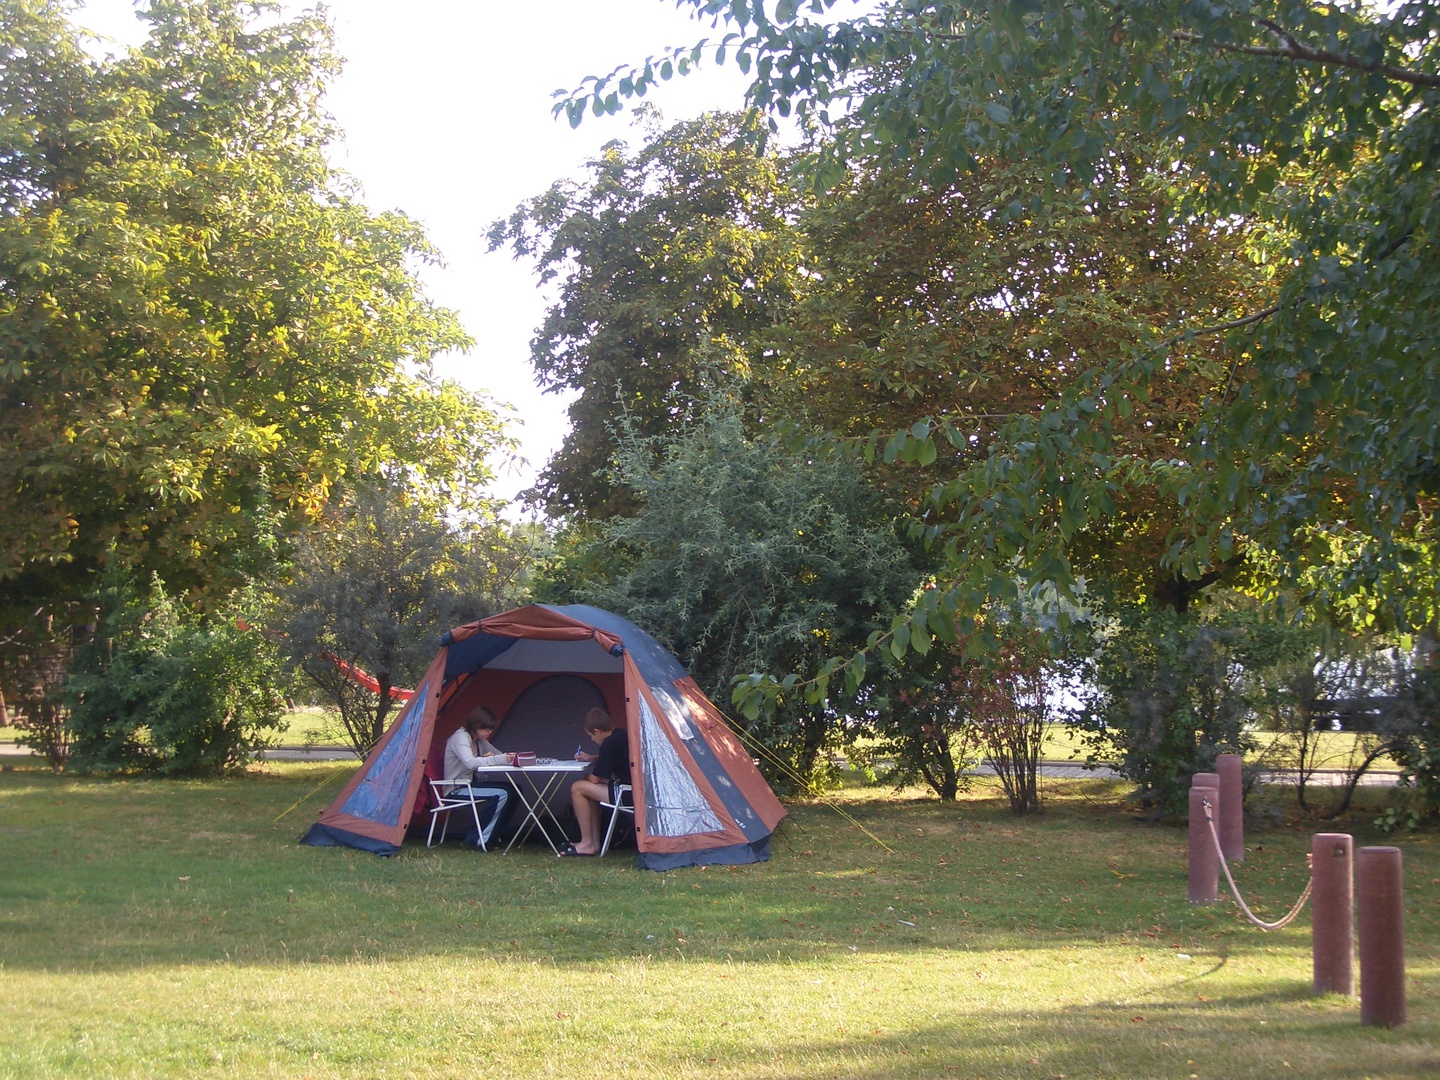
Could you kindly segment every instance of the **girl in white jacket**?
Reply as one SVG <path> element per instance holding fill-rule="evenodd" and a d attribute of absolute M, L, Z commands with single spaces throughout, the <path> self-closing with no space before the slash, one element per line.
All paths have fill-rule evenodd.
<path fill-rule="evenodd" d="M 475 784 L 474 779 L 475 770 L 487 767 L 514 764 L 515 754 L 500 752 L 490 741 L 498 727 L 495 715 L 488 707 L 478 706 L 469 713 L 464 724 L 447 740 L 444 758 L 444 778 L 448 781 L 466 781 L 474 799 L 491 798 L 496 800 L 494 812 L 482 829 L 481 837 L 482 845 L 487 845 L 497 825 L 501 821 L 509 796 L 509 791 L 503 787 Z M 457 787 L 453 792 L 460 794 L 466 789 Z"/>

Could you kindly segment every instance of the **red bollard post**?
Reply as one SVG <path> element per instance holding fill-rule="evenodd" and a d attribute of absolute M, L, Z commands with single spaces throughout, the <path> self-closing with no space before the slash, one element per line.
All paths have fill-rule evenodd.
<path fill-rule="evenodd" d="M 1353 840 L 1349 834 L 1320 833 L 1312 837 L 1311 867 L 1313 883 L 1311 900 L 1312 930 L 1313 988 L 1316 993 L 1335 993 L 1350 996 L 1354 994 L 1353 955 Z"/>
<path fill-rule="evenodd" d="M 1237 754 L 1222 754 L 1217 757 L 1216 769 L 1219 779 L 1219 793 L 1221 812 L 1218 821 L 1221 844 L 1226 860 L 1232 863 L 1243 861 L 1244 853 L 1242 756 Z"/>
<path fill-rule="evenodd" d="M 1218 788 L 1192 785 L 1189 794 L 1188 849 L 1188 901 L 1193 904 L 1206 904 L 1218 902 L 1219 861 L 1205 812 L 1205 801 L 1209 803 L 1213 813 L 1218 804 Z"/>
<path fill-rule="evenodd" d="M 1202 772 L 1193 774 L 1191 780 L 1191 787 L 1216 788 L 1216 796 L 1211 799 L 1211 812 L 1217 832 L 1223 829 L 1223 810 L 1219 797 L 1220 779 L 1217 772 Z"/>
<path fill-rule="evenodd" d="M 1404 978 L 1402 852 L 1396 847 L 1365 847 L 1360 849 L 1356 862 L 1361 984 L 1361 1023 L 1365 1026 L 1398 1027 L 1406 1021 L 1406 1000 Z"/>

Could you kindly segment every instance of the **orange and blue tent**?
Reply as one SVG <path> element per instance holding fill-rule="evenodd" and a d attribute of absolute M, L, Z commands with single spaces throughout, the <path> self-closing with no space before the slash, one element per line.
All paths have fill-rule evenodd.
<path fill-rule="evenodd" d="M 573 757 L 585 712 L 599 705 L 629 730 L 638 867 L 659 871 L 691 865 L 745 863 L 768 860 L 771 834 L 786 813 L 741 742 L 672 653 L 630 621 L 594 606 L 530 605 L 453 629 L 442 637 L 438 653 L 408 703 L 337 798 L 302 838 L 304 844 L 349 846 L 382 854 L 394 854 L 425 803 L 421 794 L 427 770 L 438 776 L 447 739 L 476 705 L 487 705 L 501 721 L 493 740 L 497 748 L 560 758 Z"/>

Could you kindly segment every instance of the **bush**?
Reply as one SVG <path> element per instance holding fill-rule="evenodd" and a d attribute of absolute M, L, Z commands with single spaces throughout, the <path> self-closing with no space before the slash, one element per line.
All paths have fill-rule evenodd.
<path fill-rule="evenodd" d="M 635 516 L 608 520 L 598 532 L 607 557 L 590 563 L 584 550 L 577 551 L 579 566 L 604 565 L 609 572 L 581 591 L 585 600 L 627 616 L 670 647 L 711 700 L 725 702 L 734 678 L 753 672 L 798 673 L 814 671 L 828 656 L 851 653 L 862 646 L 870 629 L 893 613 L 913 586 L 917 570 L 894 525 L 894 509 L 876 492 L 855 458 L 792 449 L 775 431 L 747 432 L 741 404 L 718 389 L 708 400 L 674 405 L 687 413 L 687 424 L 674 436 L 647 439 L 627 428 L 620 430 L 615 476 L 636 498 Z M 830 782 L 829 761 L 845 742 L 845 703 L 833 698 L 812 701 L 796 692 L 770 713 L 750 718 L 744 729 L 760 752 L 762 772 L 780 790 L 803 789 Z"/>
<path fill-rule="evenodd" d="M 243 767 L 254 752 L 282 730 L 284 672 L 271 641 L 259 629 L 262 606 L 251 588 L 234 592 L 218 610 L 202 615 L 168 593 L 158 576 L 143 591 L 121 575 L 110 575 L 100 597 L 101 620 L 95 637 L 78 651 L 66 689 L 73 740 L 71 765 L 93 771 L 128 771 L 191 776 L 219 775 Z"/>
<path fill-rule="evenodd" d="M 1087 665 L 1086 691 L 1070 725 L 1084 735 L 1091 762 L 1105 762 L 1136 784 L 1142 802 L 1162 815 L 1184 811 L 1190 775 L 1211 769 L 1220 752 L 1243 752 L 1254 745 L 1244 726 L 1254 712 L 1258 673 L 1277 664 L 1288 640 L 1283 628 L 1252 615 L 1214 610 L 1197 615 L 1125 605 L 1113 610 Z"/>
<path fill-rule="evenodd" d="M 980 761 L 979 731 L 971 721 L 964 669 L 966 662 L 957 643 L 935 642 L 926 654 L 910 651 L 898 662 L 887 651 L 872 694 L 865 702 L 876 739 L 874 749 L 864 756 L 875 768 L 879 778 L 900 788 L 921 781 L 943 801 L 954 801 L 970 781 L 966 773 Z"/>
<path fill-rule="evenodd" d="M 1431 665 L 1414 672 L 1401 689 L 1397 711 L 1397 730 L 1390 744 L 1392 754 L 1401 768 L 1405 783 L 1414 789 L 1417 816 L 1434 817 L 1440 814 L 1440 671 Z"/>
<path fill-rule="evenodd" d="M 1016 815 L 1039 811 L 1038 768 L 1047 715 L 1046 691 L 1049 675 L 1056 666 L 1051 645 L 1020 609 L 993 613 L 967 633 L 957 630 L 953 641 L 932 640 L 924 653 L 910 649 L 899 662 L 888 656 L 877 682 L 871 710 L 877 743 L 874 759 L 894 762 L 882 777 L 899 785 L 922 779 L 942 800 L 953 800 L 968 781 L 964 771 L 984 760 L 994 769 Z"/>

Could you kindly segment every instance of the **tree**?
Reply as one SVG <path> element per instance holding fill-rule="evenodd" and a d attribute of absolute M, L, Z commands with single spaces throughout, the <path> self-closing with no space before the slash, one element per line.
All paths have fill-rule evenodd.
<path fill-rule="evenodd" d="M 540 282 L 557 286 L 557 297 L 532 343 L 531 361 L 545 389 L 579 392 L 569 411 L 572 428 L 538 480 L 536 492 L 552 515 L 575 513 L 602 518 L 630 509 L 629 495 L 616 487 L 607 467 L 618 441 L 614 426 L 622 416 L 633 431 L 650 437 L 676 433 L 681 422 L 669 412 L 672 394 L 693 395 L 716 373 L 766 382 L 766 336 L 796 285 L 796 238 L 789 217 L 798 199 L 784 181 L 782 162 L 756 151 L 752 138 L 754 117 L 712 114 L 659 131 L 651 128 L 644 147 L 632 153 L 620 142 L 608 143 L 584 182 L 560 181 L 490 228 L 490 249 L 509 247 L 516 257 L 535 260 Z"/>
<path fill-rule="evenodd" d="M 57 610 L 44 608 L 31 612 L 28 617 L 12 620 L 10 632 L 0 642 L 0 683 L 7 687 L 10 718 L 17 730 L 17 742 L 45 758 L 56 771 L 64 768 L 68 761 L 74 734 L 66 724 L 68 714 L 64 702 L 64 684 L 78 641 L 83 641 L 92 631 L 93 609 L 77 601 Z"/>
<path fill-rule="evenodd" d="M 1177 0 L 1118 7 L 1100 0 L 890 2 L 873 14 L 819 26 L 800 13 L 828 11 L 834 0 L 782 0 L 771 9 L 741 0 L 688 0 L 688 7 L 736 27 L 719 48 L 755 73 L 749 100 L 776 116 L 799 113 L 823 132 L 813 175 L 824 185 L 856 159 L 935 183 L 996 163 L 1044 162 L 1050 183 L 1026 194 L 1042 202 L 1089 186 L 1118 152 L 1138 139 L 1158 140 L 1189 190 L 1174 214 L 1211 225 L 1243 220 L 1252 255 L 1274 273 L 1274 295 L 1216 320 L 1180 313 L 1167 325 L 1091 359 L 1043 407 L 1005 421 L 979 464 L 944 494 L 951 513 L 932 537 L 946 554 L 948 594 L 914 617 L 949 622 L 955 609 L 978 610 L 991 598 L 996 564 L 1016 560 L 1030 581 L 1070 587 L 1077 577 L 1064 545 L 1076 531 L 1113 513 L 1109 489 L 1124 472 L 1148 467 L 1177 509 L 1165 560 L 1184 580 L 1199 581 L 1246 545 L 1276 553 L 1280 575 L 1293 581 L 1314 563 L 1335 566 L 1342 595 L 1369 593 L 1374 614 L 1403 626 L 1435 626 L 1435 580 L 1411 574 L 1405 590 L 1384 595 L 1379 582 L 1434 563 L 1440 415 L 1440 354 L 1429 312 L 1440 294 L 1438 101 L 1440 12 L 1430 3 L 1310 5 L 1292 0 L 1196 5 Z M 1216 335 L 1224 339 L 1231 365 L 1172 460 L 1145 463 L 1117 456 L 1116 424 L 1146 398 L 1177 346 Z M 603 112 L 701 58 L 697 47 L 589 82 L 560 105 L 578 123 L 587 106 Z M 921 416 L 898 450 L 921 462 L 933 454 L 934 428 Z"/>
<path fill-rule="evenodd" d="M 600 542 L 613 551 L 610 576 L 589 586 L 588 600 L 616 610 L 644 626 L 675 652 L 707 694 L 721 700 L 733 678 L 755 670 L 799 671 L 833 651 L 857 648 L 873 621 L 894 611 L 911 589 L 917 571 L 893 524 L 893 512 L 866 482 L 854 459 L 789 451 L 775 433 L 747 434 L 740 403 L 718 393 L 677 410 L 687 421 L 676 436 L 657 438 L 626 431 L 616 460 L 615 477 L 634 492 L 639 504 L 633 517 L 612 519 L 602 527 Z M 845 738 L 840 701 L 804 701 L 799 693 L 785 697 L 777 714 L 762 721 L 752 715 L 750 732 L 770 750 L 760 765 L 785 784 L 814 776 L 823 748 Z"/>
<path fill-rule="evenodd" d="M 231 0 L 154 0 L 140 14 L 152 25 L 147 43 L 120 59 L 92 59 L 55 0 L 0 0 L 0 443 L 0 578 L 14 607 L 72 600 L 88 590 L 107 553 L 145 575 L 158 571 L 170 588 L 222 597 L 245 576 L 255 511 L 277 508 L 292 523 L 321 509 L 337 484 L 392 463 L 465 496 L 489 477 L 483 459 L 500 441 L 498 419 L 482 400 L 429 374 L 434 354 L 469 343 L 453 314 L 432 304 L 421 292 L 415 264 L 436 258 L 417 225 L 398 213 L 373 214 L 362 205 L 352 182 L 327 166 L 324 147 L 335 135 L 319 101 L 338 68 L 328 25 L 317 14 L 285 19 L 270 7 Z"/>
<path fill-rule="evenodd" d="M 801 216 L 808 286 L 791 307 L 782 334 L 785 369 L 794 386 L 789 408 L 836 436 L 861 441 L 866 453 L 887 458 L 886 480 L 934 522 L 950 520 L 955 498 L 947 484 L 963 485 L 985 464 L 1014 418 L 1039 414 L 1063 393 L 1069 381 L 1125 345 L 1139 343 L 1178 317 L 1219 319 L 1266 286 L 1244 253 L 1241 229 L 1173 220 L 1182 188 L 1151 159 L 1154 148 L 1138 142 L 1105 163 L 1084 192 L 1060 193 L 1038 204 L 1025 197 L 1048 179 L 1043 165 L 987 163 L 942 185 L 922 182 L 871 165 L 855 169 Z M 1087 576 L 1103 574 L 1164 605 L 1182 608 L 1197 589 L 1162 563 L 1178 516 L 1167 477 L 1148 466 L 1181 455 L 1208 397 L 1223 387 L 1231 362 L 1213 338 L 1178 344 L 1142 402 L 1114 424 L 1105 487 L 1095 495 L 1109 505 L 1077 529 L 1072 511 L 1060 553 Z M 905 443 L 889 437 L 910 428 L 917 415 L 927 417 L 935 455 L 907 465 L 895 463 Z M 1036 510 L 1041 524 L 1064 504 Z"/>
<path fill-rule="evenodd" d="M 415 686 L 435 655 L 441 633 L 512 606 L 522 593 L 528 560 L 523 538 L 492 517 L 445 518 L 443 500 L 428 498 L 399 474 L 381 475 L 336 500 L 299 539 L 291 584 L 282 591 L 287 632 L 283 640 L 291 663 L 304 672 L 337 707 L 343 737 L 359 754 L 366 754 L 385 731 L 397 700 L 392 691 Z M 369 689 L 354 677 L 362 672 L 375 680 L 379 690 Z"/>

